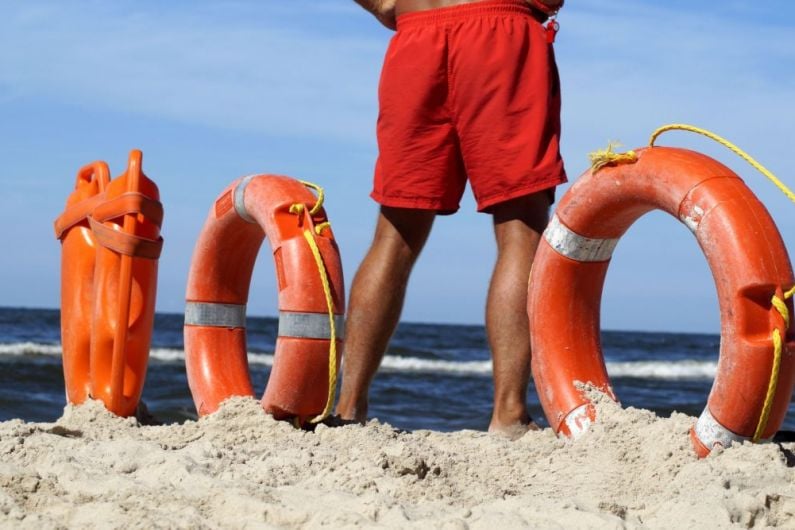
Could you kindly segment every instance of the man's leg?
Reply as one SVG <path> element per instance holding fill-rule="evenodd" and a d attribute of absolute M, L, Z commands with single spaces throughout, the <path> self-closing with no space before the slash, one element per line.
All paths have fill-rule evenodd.
<path fill-rule="evenodd" d="M 382 359 L 400 317 L 407 284 L 411 270 L 430 232 L 435 216 L 435 211 L 381 207 L 373 241 L 353 280 L 346 320 L 342 386 L 337 411 L 341 418 L 363 422 L 367 419 L 369 387 Z"/>
<path fill-rule="evenodd" d="M 502 433 L 512 438 L 520 437 L 528 428 L 534 428 L 526 408 L 526 397 L 530 374 L 531 353 L 527 309 L 527 284 L 534 255 L 548 220 L 550 199 L 546 190 L 528 196 L 517 198 L 495 206 L 492 210 L 497 250 L 497 259 L 489 288 L 486 311 L 486 328 L 493 359 L 494 405 L 489 431 Z"/>

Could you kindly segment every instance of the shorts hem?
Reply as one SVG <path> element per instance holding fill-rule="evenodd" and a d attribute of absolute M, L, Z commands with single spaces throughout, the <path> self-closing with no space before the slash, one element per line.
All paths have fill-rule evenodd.
<path fill-rule="evenodd" d="M 459 209 L 460 205 L 456 205 L 452 208 L 443 206 L 439 200 L 420 197 L 390 197 L 379 194 L 374 191 L 370 193 L 370 197 L 382 206 L 400 208 L 416 209 L 437 211 L 442 214 L 447 214 L 454 213 Z"/>
<path fill-rule="evenodd" d="M 488 198 L 478 201 L 477 206 L 477 211 L 488 213 L 487 210 L 492 207 L 499 204 L 513 199 L 549 189 L 568 182 L 567 178 L 565 174 L 544 180 L 540 182 L 535 182 L 533 185 L 517 189 L 510 192 L 492 196 Z"/>

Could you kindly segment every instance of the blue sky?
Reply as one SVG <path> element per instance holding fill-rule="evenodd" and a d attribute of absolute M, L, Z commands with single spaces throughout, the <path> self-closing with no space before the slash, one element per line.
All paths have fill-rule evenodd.
<path fill-rule="evenodd" d="M 327 189 L 327 209 L 339 241 L 348 285 L 369 243 L 377 206 L 368 198 L 375 156 L 376 91 L 382 57 L 390 35 L 351 0 L 153 1 L 0 1 L 0 223 L 0 305 L 57 308 L 59 301 L 60 248 L 51 231 L 80 166 L 97 158 L 108 161 L 115 176 L 122 171 L 130 148 L 142 148 L 146 173 L 159 184 L 166 213 L 163 230 L 166 242 L 160 263 L 158 310 L 181 313 L 192 248 L 212 201 L 231 180 L 250 173 L 279 173 L 317 182 Z M 646 144 L 651 130 L 668 122 L 688 122 L 714 130 L 749 151 L 793 188 L 795 181 L 790 155 L 795 145 L 795 4 L 782 0 L 759 3 L 733 1 L 679 2 L 570 0 L 560 16 L 561 30 L 556 47 L 563 88 L 563 153 L 572 181 L 587 168 L 587 153 L 617 139 L 628 148 Z M 608 275 L 603 304 L 604 329 L 719 332 L 719 316 L 712 278 L 695 240 L 683 225 L 658 212 L 641 219 L 620 242 Z M 439 219 L 412 278 L 402 319 L 417 322 L 480 323 L 494 252 L 489 215 L 477 214 L 469 192 L 458 215 Z M 767 205 L 791 252 L 795 247 L 795 205 L 740 160 L 701 137 L 677 132 L 662 136 L 661 144 L 693 148 L 715 157 L 736 170 Z M 261 253 L 249 301 L 249 315 L 276 314 L 273 266 L 268 253 Z"/>

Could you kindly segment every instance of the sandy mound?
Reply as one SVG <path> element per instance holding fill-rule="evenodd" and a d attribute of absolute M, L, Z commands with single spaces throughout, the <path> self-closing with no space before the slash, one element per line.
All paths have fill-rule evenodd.
<path fill-rule="evenodd" d="M 334 527 L 350 526 L 468 528 L 652 528 L 795 527 L 795 444 L 741 445 L 697 461 L 690 448 L 687 432 L 694 419 L 678 414 L 664 420 L 640 409 L 622 409 L 608 400 L 598 403 L 600 422 L 577 442 L 559 441 L 550 430 L 529 433 L 515 443 L 474 430 L 443 434 L 429 431 L 402 432 L 373 420 L 367 426 L 318 427 L 315 432 L 299 431 L 264 414 L 256 400 L 234 398 L 215 415 L 182 425 L 142 426 L 134 419 L 119 419 L 94 402 L 78 407 L 67 406 L 63 417 L 53 424 L 34 424 L 16 420 L 0 423 L 0 526 L 35 528 L 64 526 L 97 528 Z"/>

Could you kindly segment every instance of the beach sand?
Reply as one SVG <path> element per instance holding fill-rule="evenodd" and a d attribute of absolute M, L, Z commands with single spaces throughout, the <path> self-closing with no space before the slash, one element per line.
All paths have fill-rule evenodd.
<path fill-rule="evenodd" d="M 0 527 L 29 528 L 220 528 L 301 528 L 369 526 L 383 528 L 660 528 L 795 527 L 795 443 L 734 446 L 697 461 L 691 449 L 687 431 L 695 419 L 679 414 L 664 419 L 644 410 L 622 409 L 608 400 L 598 400 L 599 422 L 576 442 L 557 439 L 550 429 L 528 433 L 515 443 L 483 432 L 404 432 L 373 420 L 364 426 L 318 427 L 315 432 L 301 431 L 267 416 L 255 400 L 235 398 L 211 416 L 179 425 L 147 426 L 111 415 L 96 401 L 79 407 L 66 406 L 63 417 L 53 423 L 29 423 L 17 419 L 0 423 Z"/>

